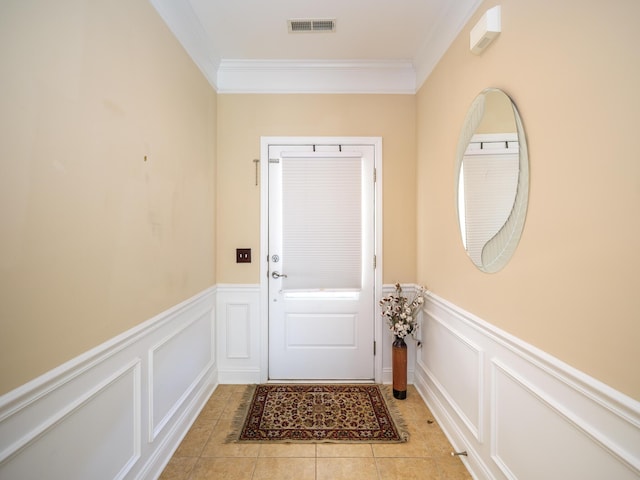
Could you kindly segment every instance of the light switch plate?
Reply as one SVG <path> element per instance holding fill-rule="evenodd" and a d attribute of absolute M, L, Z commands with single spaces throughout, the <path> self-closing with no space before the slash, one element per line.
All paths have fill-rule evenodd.
<path fill-rule="evenodd" d="M 236 249 L 236 263 L 251 263 L 251 249 L 249 248 L 240 248 Z"/>

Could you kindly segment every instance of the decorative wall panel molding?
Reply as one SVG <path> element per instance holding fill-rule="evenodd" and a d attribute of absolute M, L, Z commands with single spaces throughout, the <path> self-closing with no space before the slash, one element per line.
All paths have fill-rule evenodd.
<path fill-rule="evenodd" d="M 68 403 L 58 412 L 54 412 L 38 427 L 27 433 L 2 452 L 1 478 L 13 479 L 24 478 L 52 478 L 52 472 L 56 472 L 53 478 L 124 478 L 139 458 L 141 449 L 140 420 L 140 362 L 135 360 L 107 376 L 79 397 Z M 91 432 L 91 435 L 74 435 L 82 431 Z M 62 435 L 65 441 L 59 442 Z"/>
<path fill-rule="evenodd" d="M 206 311 L 180 326 L 157 344 L 149 350 L 149 384 L 150 388 L 149 415 L 150 432 L 148 441 L 153 441 L 165 425 L 172 419 L 183 404 L 185 400 L 201 382 L 204 375 L 211 370 L 215 361 L 213 357 L 213 325 L 210 311 Z"/>
<path fill-rule="evenodd" d="M 63 478 L 68 479 L 132 479 L 157 478 L 217 384 L 213 330 L 214 323 L 215 289 L 211 288 L 139 325 L 22 386 L 0 397 L 0 478 L 15 479 Z"/>
<path fill-rule="evenodd" d="M 485 403 L 484 394 L 484 376 L 483 372 L 484 354 L 482 348 L 466 337 L 461 332 L 433 317 L 432 322 L 423 322 L 423 333 L 424 343 L 427 347 L 422 354 L 424 361 L 419 363 L 452 409 L 478 441 L 482 441 L 484 434 L 483 425 L 482 408 Z M 449 358 L 455 358 L 455 362 L 451 362 Z"/>
<path fill-rule="evenodd" d="M 220 383 L 237 384 L 244 384 L 261 383 L 260 317 L 260 286 L 252 284 L 248 285 L 238 284 L 222 284 L 217 286 L 217 307 L 216 312 L 218 361 L 217 370 Z"/>
<path fill-rule="evenodd" d="M 552 398 L 550 392 L 545 392 L 501 362 L 495 360 L 492 364 L 493 398 L 491 415 L 492 445 L 492 458 L 507 478 L 547 478 L 551 472 L 558 478 L 597 478 L 634 479 L 638 478 L 633 465 L 615 443 L 609 444 L 608 439 L 591 428 L 587 419 L 582 419 Z M 526 432 L 527 449 L 520 448 L 522 432 Z M 534 450 L 536 455 L 529 455 Z M 546 459 L 541 463 L 540 458 Z"/>
<path fill-rule="evenodd" d="M 251 316 L 250 303 L 227 303 L 226 310 L 224 318 L 226 323 L 226 358 L 231 359 L 249 359 L 251 356 Z"/>
<path fill-rule="evenodd" d="M 613 478 L 627 480 L 640 478 L 640 403 L 634 400 L 433 294 L 428 295 L 423 314 L 423 346 L 418 352 L 414 383 L 452 443 L 454 450 L 469 453 L 463 460 L 476 479 L 517 479 L 570 478 L 592 479 Z"/>

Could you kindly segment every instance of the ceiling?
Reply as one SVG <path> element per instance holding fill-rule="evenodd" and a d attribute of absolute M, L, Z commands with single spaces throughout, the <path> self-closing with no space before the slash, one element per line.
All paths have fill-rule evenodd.
<path fill-rule="evenodd" d="M 149 0 L 216 90 L 224 92 L 261 91 L 389 91 L 393 93 L 413 92 L 422 83 L 481 2 L 476 0 L 188 0 Z M 335 19 L 335 32 L 289 33 L 287 21 L 291 19 Z"/>

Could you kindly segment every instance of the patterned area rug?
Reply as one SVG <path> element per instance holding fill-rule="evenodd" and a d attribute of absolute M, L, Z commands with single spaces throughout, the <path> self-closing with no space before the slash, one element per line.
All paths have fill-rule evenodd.
<path fill-rule="evenodd" d="M 345 385 L 341 384 L 313 385 L 289 384 L 283 385 L 264 384 L 249 387 L 235 420 L 236 431 L 229 436 L 228 442 L 242 442 L 347 443 L 355 442 L 368 443 L 388 442 L 393 443 L 407 442 L 408 438 L 406 427 L 397 410 L 388 388 L 371 384 Z"/>

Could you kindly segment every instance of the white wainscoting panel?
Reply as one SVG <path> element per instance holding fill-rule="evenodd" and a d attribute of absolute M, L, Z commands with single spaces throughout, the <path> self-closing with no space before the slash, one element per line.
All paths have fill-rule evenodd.
<path fill-rule="evenodd" d="M 134 362 L 100 382 L 82 396 L 69 403 L 64 409 L 54 414 L 39 428 L 30 432 L 14 445 L 15 451 L 2 463 L 1 478 L 11 479 L 34 478 L 79 478 L 105 479 L 124 478 L 140 456 L 140 361 Z M 91 432 L 91 435 L 78 435 L 77 432 Z"/>
<path fill-rule="evenodd" d="M 214 325 L 215 289 L 211 288 L 139 325 L 22 386 L 0 397 L 0 479 L 20 480 L 61 479 L 67 480 L 146 479 L 157 478 L 217 384 L 214 342 Z"/>
<path fill-rule="evenodd" d="M 496 361 L 493 365 L 493 406 L 491 414 L 492 420 L 492 457 L 507 478 L 527 479 L 554 478 L 604 479 L 629 480 L 638 478 L 631 465 L 626 465 L 625 459 L 616 454 L 597 437 L 584 429 L 582 420 L 571 418 L 563 413 L 564 406 L 555 403 L 549 395 L 521 377 L 510 368 Z M 523 442 L 523 431 L 526 436 L 526 448 L 522 448 Z"/>
<path fill-rule="evenodd" d="M 424 360 L 424 369 L 450 406 L 477 440 L 482 441 L 483 437 L 483 428 L 481 411 L 484 404 L 484 385 L 483 364 L 484 352 L 480 347 L 456 330 L 436 319 L 430 322 L 423 322 L 423 337 L 425 347 L 421 353 Z M 449 360 L 455 358 L 454 362 Z"/>
<path fill-rule="evenodd" d="M 417 353 L 414 384 L 428 405 L 456 451 L 467 451 L 467 456 L 460 457 L 476 479 L 516 479 L 520 480 L 559 479 L 640 479 L 640 402 L 630 398 L 435 295 L 430 293 L 425 304 L 422 320 L 422 347 Z"/>
<path fill-rule="evenodd" d="M 229 384 L 244 384 L 261 383 L 260 314 L 260 285 L 222 284 L 217 286 L 217 317 L 218 357 L 218 376 L 220 383 Z"/>
<path fill-rule="evenodd" d="M 236 303 L 227 303 L 224 319 L 226 324 L 226 358 L 231 359 L 249 359 L 251 356 L 251 311 L 249 303 L 238 304 Z"/>
<path fill-rule="evenodd" d="M 180 326 L 157 344 L 150 349 L 149 356 L 149 370 L 150 400 L 149 404 L 150 420 L 150 433 L 149 440 L 153 441 L 157 436 L 162 428 L 175 416 L 176 412 L 184 403 L 185 399 L 199 384 L 206 372 L 210 371 L 215 361 L 213 357 L 213 324 L 211 320 L 211 312 L 206 311 L 185 324 Z"/>

